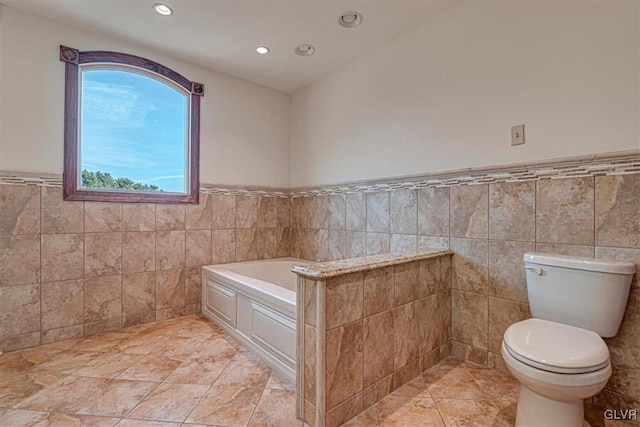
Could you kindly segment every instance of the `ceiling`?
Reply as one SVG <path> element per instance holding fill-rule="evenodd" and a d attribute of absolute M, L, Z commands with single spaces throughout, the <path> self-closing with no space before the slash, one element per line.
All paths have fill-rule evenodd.
<path fill-rule="evenodd" d="M 265 86 L 287 92 L 292 92 L 307 85 L 332 70 L 369 51 L 402 33 L 462 2 L 458 0 L 0 0 L 4 4 L 31 13 L 67 24 L 99 31 L 156 51 Z M 363 15 L 363 22 L 358 28 L 342 28 L 337 20 L 344 11 L 356 10 Z M 315 55 L 308 57 L 296 56 L 294 48 L 301 43 L 311 43 L 316 49 Z M 160 16 L 153 11 L 152 4 L 161 1 L 173 8 L 174 14 L 169 17 Z M 267 55 L 257 55 L 255 48 L 261 45 L 267 45 L 272 51 Z"/>

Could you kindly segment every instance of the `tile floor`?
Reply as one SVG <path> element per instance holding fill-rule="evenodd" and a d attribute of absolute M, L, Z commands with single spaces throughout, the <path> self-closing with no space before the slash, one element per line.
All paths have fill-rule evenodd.
<path fill-rule="evenodd" d="M 195 315 L 102 334 L 88 338 L 70 340 L 0 355 L 0 426 L 117 426 L 121 427 L 170 426 L 238 426 L 301 427 L 302 423 L 295 418 L 295 400 L 293 386 L 207 320 Z M 377 403 L 345 425 L 351 427 L 400 426 L 513 426 L 519 386 L 516 381 L 500 373 L 470 363 L 447 359 Z M 601 412 L 589 407 L 587 414 L 592 427 L 604 426 Z M 607 425 L 623 427 L 627 424 L 618 423 Z"/>

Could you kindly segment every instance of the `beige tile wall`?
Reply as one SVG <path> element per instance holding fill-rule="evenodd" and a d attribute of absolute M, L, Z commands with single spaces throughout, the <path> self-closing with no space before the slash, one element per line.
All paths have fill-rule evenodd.
<path fill-rule="evenodd" d="M 451 296 L 451 259 L 449 255 L 441 257 L 333 277 L 325 281 L 304 280 L 304 378 L 303 387 L 305 403 L 304 418 L 311 426 L 323 423 L 315 416 L 322 415 L 326 426 L 337 427 L 412 379 L 450 354 Z M 317 412 L 324 407 L 323 415 Z M 318 307 L 325 307 L 322 313 Z"/>
<path fill-rule="evenodd" d="M 462 357 L 503 369 L 500 346 L 504 330 L 512 323 L 530 317 L 522 256 L 527 250 L 630 261 L 636 263 L 640 273 L 640 174 L 538 180 L 370 193 L 294 198 L 292 206 L 292 255 L 320 261 L 397 251 L 450 248 L 454 251 L 452 295 L 452 353 Z M 613 374 L 604 392 L 598 399 L 634 407 L 640 406 L 640 311 L 640 280 L 636 274 L 623 324 L 617 336 L 608 340 L 613 366 Z"/>
<path fill-rule="evenodd" d="M 179 205 L 63 202 L 61 188 L 24 185 L 0 185 L 0 351 L 7 351 L 193 313 L 200 312 L 200 267 L 209 264 L 270 258 L 289 255 L 290 219 L 290 199 L 253 196 L 201 195 L 200 205 Z"/>

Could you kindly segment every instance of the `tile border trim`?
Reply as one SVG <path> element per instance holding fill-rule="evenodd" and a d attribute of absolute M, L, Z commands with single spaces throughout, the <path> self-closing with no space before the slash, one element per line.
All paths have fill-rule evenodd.
<path fill-rule="evenodd" d="M 640 149 L 578 156 L 473 168 L 464 168 L 409 176 L 357 181 L 321 186 L 285 188 L 254 186 L 242 186 L 218 184 L 201 184 L 200 191 L 205 194 L 216 194 L 292 198 L 339 194 L 417 189 L 439 187 L 451 187 L 467 185 L 477 185 L 500 182 L 522 182 L 546 179 L 555 179 L 589 177 L 604 175 L 640 174 Z M 62 187 L 62 174 L 7 171 L 0 171 L 0 185 L 34 185 L 44 187 Z"/>

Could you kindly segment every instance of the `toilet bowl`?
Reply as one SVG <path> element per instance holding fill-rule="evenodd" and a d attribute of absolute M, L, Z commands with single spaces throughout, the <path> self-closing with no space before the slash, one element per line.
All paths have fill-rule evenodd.
<path fill-rule="evenodd" d="M 587 424 L 584 420 L 583 399 L 590 397 L 602 390 L 611 375 L 611 366 L 608 348 L 602 337 L 612 337 L 617 333 L 626 307 L 631 281 L 636 267 L 631 263 L 551 254 L 527 253 L 524 257 L 528 298 L 533 318 L 515 323 L 505 330 L 501 351 L 507 368 L 521 384 L 516 420 L 516 427 L 582 427 Z"/>
<path fill-rule="evenodd" d="M 516 426 L 521 427 L 543 426 L 580 427 L 584 425 L 583 399 L 593 396 L 603 389 L 612 372 L 607 346 L 599 335 L 587 330 L 549 321 L 533 318 L 512 325 L 506 330 L 502 346 L 502 355 L 509 370 L 522 385 L 518 405 Z"/>

